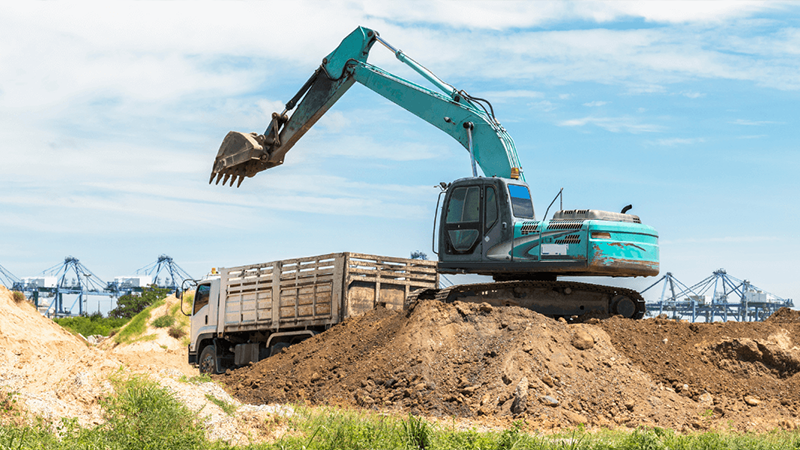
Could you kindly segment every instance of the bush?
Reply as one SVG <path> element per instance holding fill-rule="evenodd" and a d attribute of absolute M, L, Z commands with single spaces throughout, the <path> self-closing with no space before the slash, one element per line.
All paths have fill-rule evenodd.
<path fill-rule="evenodd" d="M 83 316 L 52 319 L 58 324 L 66 329 L 75 333 L 79 333 L 84 336 L 96 335 L 111 336 L 113 330 L 125 325 L 129 319 L 105 318 L 98 314 L 94 314 L 89 316 Z"/>
<path fill-rule="evenodd" d="M 153 326 L 157 328 L 162 328 L 171 327 L 175 322 L 175 318 L 170 315 L 166 314 L 155 319 L 152 323 Z"/>
<path fill-rule="evenodd" d="M 26 300 L 24 295 L 22 292 L 18 291 L 14 291 L 13 290 L 12 297 L 15 302 L 16 303 L 20 303 Z"/>
<path fill-rule="evenodd" d="M 132 340 L 141 335 L 146 329 L 147 323 L 150 318 L 151 311 L 165 302 L 163 299 L 157 301 L 150 306 L 146 308 L 131 319 L 128 324 L 117 333 L 114 337 L 114 342 L 121 344 Z"/>
<path fill-rule="evenodd" d="M 177 326 L 173 326 L 169 328 L 168 332 L 169 336 L 170 336 L 175 339 L 179 339 L 187 334 L 186 333 L 186 332 L 181 328 Z"/>
<path fill-rule="evenodd" d="M 140 295 L 125 295 L 118 298 L 117 307 L 109 312 L 109 317 L 120 318 L 126 318 L 131 319 L 148 307 L 165 298 L 169 294 L 169 290 L 155 287 L 145 287 Z"/>

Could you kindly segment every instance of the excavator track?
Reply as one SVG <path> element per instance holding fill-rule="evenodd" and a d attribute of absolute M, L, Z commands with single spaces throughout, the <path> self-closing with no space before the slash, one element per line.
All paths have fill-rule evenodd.
<path fill-rule="evenodd" d="M 628 318 L 637 319 L 644 317 L 646 309 L 644 300 L 640 294 L 634 290 L 618 287 L 566 281 L 505 281 L 498 282 L 458 285 L 438 290 L 423 290 L 412 293 L 409 297 L 409 303 L 419 300 L 433 299 L 447 303 L 456 301 L 480 303 L 486 302 L 494 306 L 517 306 L 524 307 L 548 316 L 569 318 L 587 315 L 621 315 Z"/>

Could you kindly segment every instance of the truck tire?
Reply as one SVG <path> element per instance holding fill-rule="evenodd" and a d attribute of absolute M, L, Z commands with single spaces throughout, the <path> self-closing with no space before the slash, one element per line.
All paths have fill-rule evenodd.
<path fill-rule="evenodd" d="M 214 345 L 209 345 L 204 347 L 200 355 L 198 362 L 198 366 L 200 373 L 208 373 L 219 374 L 218 367 L 219 366 L 216 353 L 216 349 Z"/>

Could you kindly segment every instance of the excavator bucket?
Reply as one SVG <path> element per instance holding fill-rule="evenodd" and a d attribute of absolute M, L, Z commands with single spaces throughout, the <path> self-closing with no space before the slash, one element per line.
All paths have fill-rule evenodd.
<path fill-rule="evenodd" d="M 240 132 L 232 131 L 227 134 L 220 147 L 213 166 L 209 184 L 216 178 L 216 185 L 222 180 L 223 185 L 230 181 L 230 187 L 236 182 L 238 188 L 246 177 L 252 177 L 258 172 L 266 169 L 269 155 L 260 141 L 264 138 L 254 133 L 245 134 Z"/>

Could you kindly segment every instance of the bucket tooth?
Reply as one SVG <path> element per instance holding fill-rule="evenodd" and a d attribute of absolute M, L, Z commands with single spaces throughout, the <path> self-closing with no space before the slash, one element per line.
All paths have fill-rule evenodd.
<path fill-rule="evenodd" d="M 241 185 L 245 178 L 245 176 L 241 174 L 236 187 L 239 188 Z"/>
<path fill-rule="evenodd" d="M 231 177 L 229 187 L 232 187 L 234 183 L 238 178 L 238 173 L 236 173 Z"/>
<path fill-rule="evenodd" d="M 219 185 L 221 179 L 223 175 L 221 172 L 216 174 L 216 181 L 215 185 Z"/>
<path fill-rule="evenodd" d="M 227 172 L 223 174 L 225 175 L 224 176 L 222 182 L 223 187 L 227 182 L 230 177 L 231 174 L 228 172 Z"/>
<path fill-rule="evenodd" d="M 213 171 L 212 170 L 212 174 L 211 172 L 210 178 L 208 183 L 211 184 L 213 182 L 215 175 Z"/>

